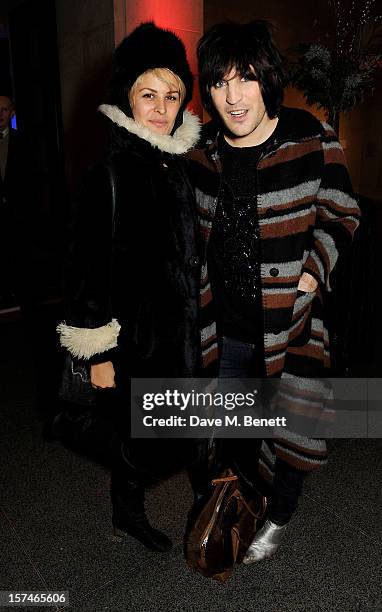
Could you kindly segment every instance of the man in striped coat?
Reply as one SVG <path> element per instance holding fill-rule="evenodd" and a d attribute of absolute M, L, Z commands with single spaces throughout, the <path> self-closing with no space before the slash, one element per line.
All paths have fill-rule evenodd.
<path fill-rule="evenodd" d="M 268 24 L 262 20 L 243 25 L 230 23 L 215 26 L 201 38 L 198 48 L 200 89 L 203 102 L 213 121 L 206 126 L 203 145 L 191 154 L 190 168 L 198 203 L 203 241 L 201 308 L 203 359 L 207 367 L 219 357 L 219 377 L 277 377 L 296 390 L 304 389 L 303 380 L 322 378 L 330 365 L 329 340 L 325 326 L 324 293 L 331 290 L 330 275 L 342 250 L 350 243 L 358 222 L 359 210 L 353 194 L 343 152 L 333 129 L 306 111 L 282 107 L 284 77 L 281 57 L 272 40 Z M 276 458 L 272 492 L 265 522 L 248 551 L 245 562 L 250 563 L 269 557 L 277 550 L 301 493 L 304 475 L 326 462 L 326 441 L 287 431 L 269 444 Z M 265 454 L 258 468 L 265 470 L 268 462 Z M 251 440 L 254 463 L 256 455 L 256 440 Z"/>

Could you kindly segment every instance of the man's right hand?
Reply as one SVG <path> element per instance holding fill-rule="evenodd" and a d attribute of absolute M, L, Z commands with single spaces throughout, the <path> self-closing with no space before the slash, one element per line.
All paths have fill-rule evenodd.
<path fill-rule="evenodd" d="M 90 372 L 90 377 L 92 386 L 99 389 L 114 388 L 116 387 L 115 380 L 115 373 L 113 365 L 111 361 L 108 361 L 103 363 L 91 365 Z"/>

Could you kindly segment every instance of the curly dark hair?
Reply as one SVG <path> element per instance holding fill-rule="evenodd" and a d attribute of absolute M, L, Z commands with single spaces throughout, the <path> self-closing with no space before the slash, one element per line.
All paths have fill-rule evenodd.
<path fill-rule="evenodd" d="M 260 89 L 268 116 L 272 119 L 278 115 L 283 99 L 283 92 L 286 82 L 286 78 L 283 66 L 284 61 L 272 38 L 272 25 L 264 20 L 255 20 L 245 24 L 227 22 L 215 25 L 203 35 L 198 44 L 197 53 L 198 58 L 200 91 L 203 104 L 211 116 L 216 117 L 216 113 L 211 97 L 211 87 L 233 69 L 242 75 L 259 82 Z"/>

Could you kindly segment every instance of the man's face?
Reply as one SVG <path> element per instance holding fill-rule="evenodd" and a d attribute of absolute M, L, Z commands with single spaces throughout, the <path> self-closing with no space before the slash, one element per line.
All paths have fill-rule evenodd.
<path fill-rule="evenodd" d="M 11 119 L 14 114 L 13 106 L 12 102 L 8 97 L 4 96 L 0 96 L 0 129 L 2 130 L 6 129 L 9 125 Z"/>
<path fill-rule="evenodd" d="M 211 95 L 213 103 L 216 109 L 229 132 L 229 141 L 233 141 L 234 146 L 242 147 L 247 146 L 253 146 L 261 143 L 261 136 L 264 128 L 270 120 L 267 114 L 260 89 L 258 81 L 251 80 L 237 72 L 234 67 L 223 78 L 211 87 Z"/>

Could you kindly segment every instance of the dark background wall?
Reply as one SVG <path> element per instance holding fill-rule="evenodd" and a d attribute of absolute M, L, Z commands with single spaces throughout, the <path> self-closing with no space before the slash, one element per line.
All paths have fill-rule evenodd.
<path fill-rule="evenodd" d="M 8 13 L 3 15 L 0 21 L 9 38 L 0 39 L 5 53 L 1 55 L 2 72 L 5 76 L 5 83 L 12 74 L 12 91 L 16 104 L 17 127 L 23 135 L 28 150 L 28 183 L 23 207 L 28 220 L 28 235 L 24 242 L 22 258 L 30 265 L 28 295 L 32 292 L 39 298 L 48 297 L 60 291 L 61 247 L 63 243 L 63 218 L 65 213 L 66 187 L 64 168 L 64 151 L 62 135 L 62 121 L 57 44 L 55 4 L 50 0 L 39 0 L 35 2 L 8 2 Z M 10 49 L 10 57 L 6 53 L 6 48 Z M 20 181 L 26 179 L 20 174 Z"/>
<path fill-rule="evenodd" d="M 7 92 L 12 95 L 12 82 L 11 75 L 10 54 L 9 45 L 8 22 L 6 18 L 0 16 L 0 85 L 2 92 Z"/>
<path fill-rule="evenodd" d="M 114 47 L 114 15 L 113 0 L 56 0 L 57 30 L 57 41 L 59 60 L 63 133 L 65 152 L 65 169 L 70 191 L 74 189 L 81 175 L 89 164 L 96 160 L 103 146 L 103 134 L 97 111 L 98 105 L 102 103 L 111 65 L 111 57 Z"/>
<path fill-rule="evenodd" d="M 9 13 L 8 22 L 14 81 L 13 85 L 18 123 L 28 141 L 32 157 L 31 162 L 35 176 L 38 199 L 41 208 L 46 212 L 53 212 L 62 206 L 62 194 L 61 183 L 63 179 L 62 168 L 63 153 L 61 103 L 57 46 L 55 5 L 49 0 L 41 0 L 35 5 L 29 2 L 21 3 Z M 52 202 L 56 203 L 52 208 Z"/>

